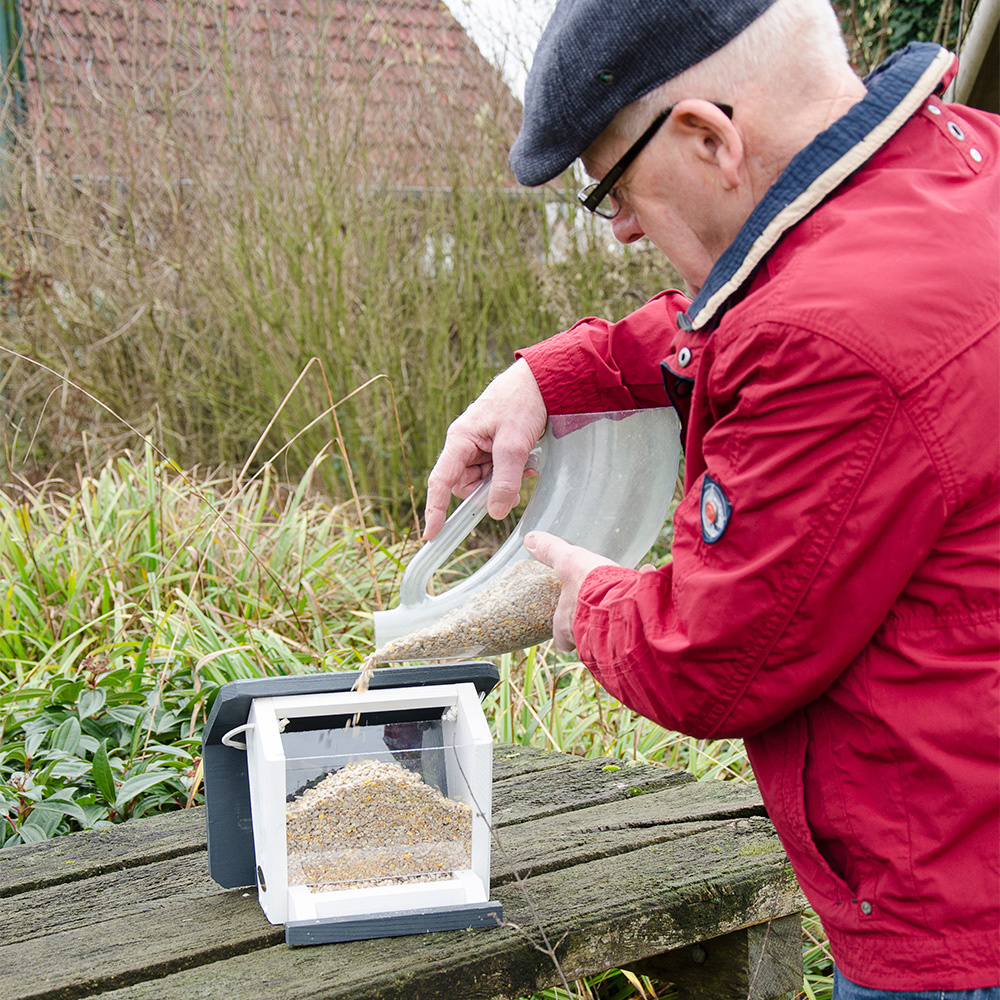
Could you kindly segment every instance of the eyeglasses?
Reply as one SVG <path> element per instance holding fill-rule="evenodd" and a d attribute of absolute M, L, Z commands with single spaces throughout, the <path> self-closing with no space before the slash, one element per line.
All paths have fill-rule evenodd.
<path fill-rule="evenodd" d="M 601 181 L 592 183 L 581 190 L 578 195 L 578 200 L 583 207 L 594 214 L 607 219 L 613 219 L 620 213 L 621 206 L 613 190 L 616 183 L 672 113 L 675 105 L 671 105 L 659 114 L 650 125 L 611 168 Z M 732 106 L 711 102 L 730 118 L 734 117 Z"/>

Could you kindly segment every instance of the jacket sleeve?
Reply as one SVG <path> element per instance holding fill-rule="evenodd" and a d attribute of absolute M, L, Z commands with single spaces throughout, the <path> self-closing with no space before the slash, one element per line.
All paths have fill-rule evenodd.
<path fill-rule="evenodd" d="M 638 310 L 616 323 L 594 318 L 583 319 L 566 331 L 516 353 L 527 361 L 538 384 L 550 414 L 601 412 L 670 405 L 659 366 L 676 331 L 676 315 L 687 307 L 689 300 L 678 291 L 668 291 L 659 294 Z"/>
<path fill-rule="evenodd" d="M 907 581 L 926 556 L 945 518 L 945 507 L 935 469 L 902 402 L 884 380 L 856 356 L 813 332 L 763 325 L 723 344 L 714 335 L 701 360 L 706 398 L 698 406 L 714 418 L 697 442 L 689 436 L 687 493 L 675 512 L 672 562 L 649 574 L 608 566 L 591 571 L 581 588 L 574 625 L 579 655 L 602 685 L 632 709 L 668 728 L 703 737 L 753 735 L 822 694 L 874 636 Z M 702 496 L 707 476 L 720 486 L 732 509 L 724 532 L 710 543 L 702 531 Z"/>

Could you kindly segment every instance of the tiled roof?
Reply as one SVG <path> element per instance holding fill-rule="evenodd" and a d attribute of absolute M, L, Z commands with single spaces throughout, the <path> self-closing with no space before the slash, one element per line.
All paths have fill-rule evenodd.
<path fill-rule="evenodd" d="M 364 146 L 366 167 L 384 175 L 387 182 L 417 185 L 447 183 L 450 157 L 457 151 L 469 162 L 482 161 L 512 143 L 520 116 L 520 104 L 440 0 L 22 0 L 29 127 L 43 130 L 38 147 L 54 169 L 118 174 L 140 148 L 157 141 L 170 169 L 183 173 L 192 149 L 237 142 L 254 120 L 279 141 L 309 125 L 346 131 L 354 147 Z M 499 183 L 514 185 L 505 171 Z"/>

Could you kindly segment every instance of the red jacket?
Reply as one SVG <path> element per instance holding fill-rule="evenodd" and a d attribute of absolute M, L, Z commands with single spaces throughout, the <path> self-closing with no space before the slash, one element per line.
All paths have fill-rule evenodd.
<path fill-rule="evenodd" d="M 685 417 L 685 495 L 675 514 L 672 562 L 652 574 L 601 566 L 584 580 L 574 625 L 579 654 L 603 686 L 632 709 L 667 727 L 700 737 L 744 737 L 760 790 L 805 892 L 823 921 L 840 971 L 862 985 L 893 990 L 966 989 L 1000 984 L 1000 610 L 1000 450 L 999 130 L 995 116 L 940 103 L 924 75 L 907 93 L 919 98 L 864 166 L 818 193 L 801 220 L 775 235 L 764 220 L 692 302 L 668 291 L 617 324 L 591 319 L 524 352 L 551 412 L 582 412 L 665 404 L 660 362 L 665 360 L 670 394 Z M 763 264 L 739 271 L 764 239 Z"/>

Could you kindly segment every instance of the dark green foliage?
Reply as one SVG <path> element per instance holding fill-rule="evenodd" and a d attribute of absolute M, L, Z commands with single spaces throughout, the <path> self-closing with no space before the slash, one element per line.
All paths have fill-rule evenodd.
<path fill-rule="evenodd" d="M 849 0 L 836 3 L 855 64 L 861 72 L 868 72 L 893 52 L 914 41 L 939 43 L 955 52 L 961 35 L 968 26 L 978 0 L 920 0 Z"/>
<path fill-rule="evenodd" d="M 165 706 L 159 688 L 150 688 L 141 663 L 104 672 L 102 662 L 84 659 L 82 671 L 86 679 L 64 680 L 47 689 L 23 689 L 18 693 L 25 710 L 12 712 L 15 722 L 0 751 L 0 846 L 43 840 L 78 829 L 92 829 L 133 816 L 180 808 L 199 799 L 195 779 L 201 740 L 190 738 L 190 706 L 197 701 L 197 693 L 180 685 L 171 691 Z"/>

